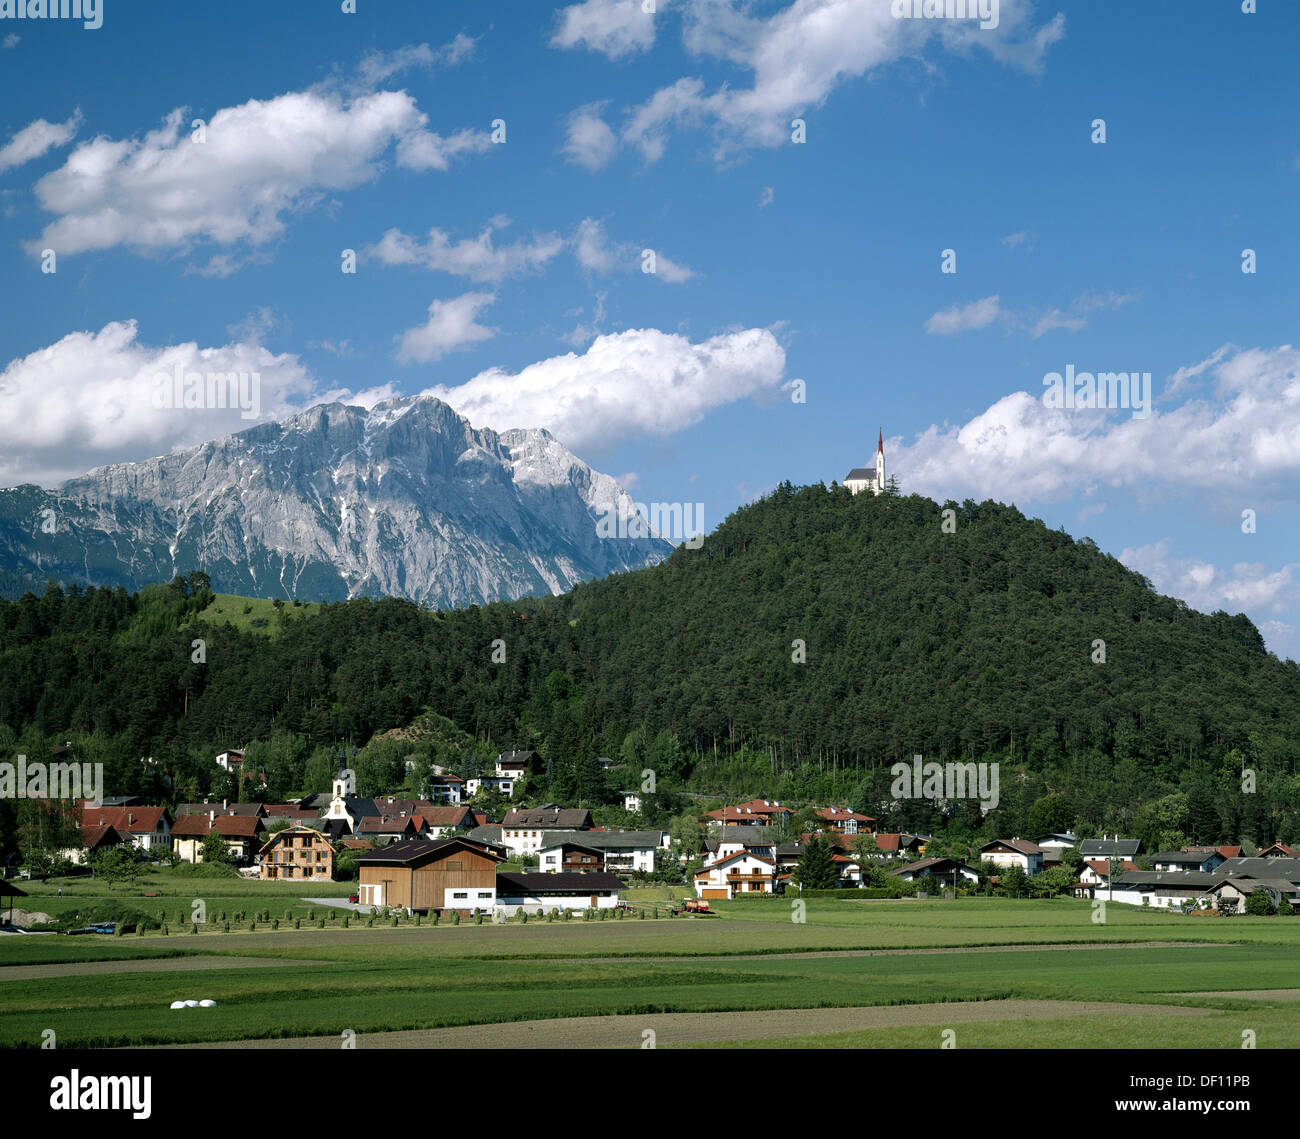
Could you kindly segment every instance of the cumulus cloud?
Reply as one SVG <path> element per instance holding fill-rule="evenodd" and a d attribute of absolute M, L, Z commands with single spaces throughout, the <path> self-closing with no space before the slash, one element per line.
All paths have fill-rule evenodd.
<path fill-rule="evenodd" d="M 1293 503 L 1300 468 L 1300 351 L 1288 345 L 1272 349 L 1257 348 L 1224 355 L 1210 367 L 1216 382 L 1209 396 L 1155 409 L 1145 418 L 1133 418 L 1130 411 L 1048 409 L 1038 393 L 1013 392 L 961 426 L 931 426 L 910 446 L 894 448 L 898 469 L 906 471 L 907 489 L 940 498 L 992 497 L 1005 501 L 1047 501 L 1119 490 L 1141 497 L 1202 494 L 1249 486 L 1253 502 Z"/>
<path fill-rule="evenodd" d="M 448 233 L 437 228 L 431 229 L 425 243 L 394 228 L 387 231 L 377 244 L 367 247 L 365 253 L 386 265 L 404 265 L 421 267 L 464 276 L 476 281 L 498 282 L 507 277 L 542 267 L 563 249 L 565 240 L 558 234 L 538 234 L 530 241 L 522 241 L 500 246 L 493 245 L 493 233 L 509 226 L 509 218 L 492 218 L 477 237 L 454 242 Z"/>
<path fill-rule="evenodd" d="M 720 58 L 752 73 L 752 85 L 725 83 L 710 93 L 699 79 L 684 78 L 658 91 L 631 112 L 621 140 L 640 149 L 647 162 L 657 161 L 673 128 L 710 126 L 716 138 L 715 157 L 720 160 L 744 147 L 781 145 L 789 140 L 790 118 L 815 110 L 839 87 L 900 58 L 920 56 L 931 37 L 948 50 L 965 54 L 983 49 L 1002 64 L 1033 73 L 1041 72 L 1046 51 L 1065 34 L 1063 15 L 1035 27 L 1030 0 L 1002 0 L 998 29 L 981 30 L 975 21 L 893 18 L 890 3 L 865 3 L 860 0 L 796 0 L 766 18 L 748 15 L 752 7 L 743 0 L 698 0 L 685 8 L 683 44 L 690 53 Z"/>
<path fill-rule="evenodd" d="M 256 342 L 235 340 L 223 346 L 201 348 L 194 342 L 158 347 L 140 342 L 135 320 L 111 322 L 97 332 L 81 331 L 68 334 L 54 344 L 11 361 L 0 375 L 0 485 L 34 481 L 46 486 L 106 463 L 142 459 L 248 428 L 255 421 L 244 418 L 240 408 L 177 409 L 154 406 L 159 374 L 173 376 L 178 364 L 185 373 L 258 373 L 260 377 L 260 419 L 278 418 L 297 410 L 296 401 L 310 394 L 314 384 L 305 367 L 294 354 L 275 354 Z"/>
<path fill-rule="evenodd" d="M 53 148 L 68 144 L 75 136 L 81 120 L 81 113 L 78 108 L 68 119 L 61 123 L 51 123 L 43 119 L 36 120 L 15 134 L 7 145 L 0 149 L 0 173 L 39 158 Z"/>
<path fill-rule="evenodd" d="M 476 323 L 480 311 L 495 302 L 495 294 L 470 292 L 449 300 L 434 300 L 428 308 L 428 320 L 422 325 L 409 329 L 401 335 L 398 353 L 398 362 L 430 362 L 454 351 L 461 350 L 491 338 L 498 330 Z"/>
<path fill-rule="evenodd" d="M 123 246 L 148 253 L 187 248 L 198 241 L 256 246 L 281 235 L 286 213 L 313 205 L 326 191 L 351 189 L 378 176 L 385 153 L 394 145 L 397 164 L 415 170 L 445 170 L 458 156 L 484 151 L 491 145 L 487 132 L 464 130 L 445 138 L 427 129 L 428 118 L 406 92 L 378 92 L 347 100 L 331 92 L 307 90 L 218 110 L 206 125 L 205 141 L 195 141 L 189 128 L 192 117 L 186 108 L 173 109 L 159 128 L 138 139 L 115 140 L 101 136 L 76 148 L 61 167 L 38 180 L 35 189 L 40 206 L 57 217 L 27 249 L 34 254 L 46 246 L 65 254 Z"/>
<path fill-rule="evenodd" d="M 560 48 L 583 47 L 615 59 L 633 55 L 649 49 L 654 43 L 656 14 L 647 12 L 640 0 L 584 0 L 559 10 L 557 28 L 550 42 L 552 46 Z M 662 10 L 669 0 L 658 0 L 657 8 Z"/>
<path fill-rule="evenodd" d="M 631 437 L 670 434 L 697 423 L 714 408 L 776 390 L 784 380 L 785 352 L 769 329 L 752 329 L 727 333 L 693 345 L 686 337 L 653 329 L 637 329 L 599 336 L 585 352 L 553 357 L 528 366 L 516 373 L 492 368 L 455 387 L 438 386 L 425 393 L 439 397 L 476 425 L 503 430 L 515 427 L 546 427 L 570 448 L 605 447 Z"/>
<path fill-rule="evenodd" d="M 1294 596 L 1300 561 L 1272 569 L 1260 564 L 1240 562 L 1225 570 L 1203 560 L 1177 557 L 1171 554 L 1166 539 L 1156 543 L 1122 550 L 1118 559 L 1130 568 L 1148 578 L 1159 592 L 1180 598 L 1196 609 L 1208 612 L 1221 608 L 1230 612 L 1251 611 L 1280 612 L 1290 604 Z"/>
<path fill-rule="evenodd" d="M 961 332 L 985 328 L 1004 314 L 1000 308 L 998 295 L 994 295 L 963 305 L 956 305 L 935 313 L 926 321 L 925 328 L 926 332 L 933 335 L 950 335 Z"/>
<path fill-rule="evenodd" d="M 577 108 L 568 118 L 565 145 L 562 149 L 568 160 L 592 171 L 602 169 L 611 161 L 618 147 L 618 141 L 614 132 L 601 116 L 604 103 L 594 103 Z"/>

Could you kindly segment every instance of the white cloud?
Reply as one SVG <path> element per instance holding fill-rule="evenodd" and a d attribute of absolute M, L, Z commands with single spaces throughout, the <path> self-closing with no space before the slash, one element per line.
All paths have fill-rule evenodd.
<path fill-rule="evenodd" d="M 312 391 L 312 379 L 295 354 L 274 354 L 257 343 L 237 341 L 218 347 L 200 348 L 193 342 L 156 348 L 139 342 L 135 320 L 108 323 L 98 332 L 72 332 L 50 346 L 11 361 L 0 375 L 0 484 L 30 481 L 48 485 L 106 463 L 142 459 L 246 429 L 257 420 L 243 419 L 240 409 L 172 409 L 153 406 L 158 374 L 173 375 L 177 364 L 186 372 L 257 372 L 260 376 L 260 419 L 279 418 L 298 409 L 292 404 Z"/>
<path fill-rule="evenodd" d="M 387 53 L 375 49 L 364 56 L 358 70 L 362 82 L 367 88 L 371 88 L 404 71 L 414 67 L 419 67 L 429 70 L 436 66 L 452 67 L 472 56 L 477 40 L 462 33 L 457 35 L 452 41 L 435 49 L 427 43 L 406 46 Z"/>
<path fill-rule="evenodd" d="M 1085 294 L 1075 299 L 1066 310 L 1053 309 L 1034 320 L 1029 334 L 1035 339 L 1050 331 L 1061 328 L 1077 332 L 1087 326 L 1089 314 L 1098 311 L 1116 310 L 1126 304 L 1140 299 L 1140 294 L 1134 293 L 1118 295 L 1112 292 L 1103 295 Z"/>
<path fill-rule="evenodd" d="M 768 186 L 762 190 L 758 204 L 759 209 L 765 208 L 774 201 L 774 187 Z"/>
<path fill-rule="evenodd" d="M 463 349 L 491 338 L 497 330 L 477 323 L 477 317 L 482 309 L 495 302 L 495 295 L 488 293 L 467 293 L 447 301 L 434 300 L 428 308 L 429 318 L 423 325 L 409 329 L 401 335 L 398 358 L 401 363 L 434 361 L 451 352 Z"/>
<path fill-rule="evenodd" d="M 1015 248 L 1023 245 L 1026 251 L 1032 251 L 1033 247 L 1032 242 L 1032 235 L 1027 231 L 1021 231 L 1007 235 L 1001 238 L 1001 243 L 1009 248 Z"/>
<path fill-rule="evenodd" d="M 7 50 L 13 48 L 21 41 L 21 37 L 15 33 L 11 33 L 5 36 L 2 45 L 3 49 Z"/>
<path fill-rule="evenodd" d="M 1033 310 L 1010 310 L 1002 308 L 996 295 L 936 312 L 926 321 L 925 330 L 931 335 L 948 335 L 982 329 L 999 320 L 1009 327 L 1027 329 L 1034 340 L 1048 332 L 1058 329 L 1078 331 L 1086 327 L 1091 313 L 1118 309 L 1124 305 L 1141 299 L 1141 293 L 1117 294 L 1109 292 L 1105 294 L 1084 294 L 1076 298 L 1064 309 L 1052 309 L 1044 313 Z"/>
<path fill-rule="evenodd" d="M 716 136 L 715 157 L 720 160 L 747 146 L 778 146 L 789 140 L 790 119 L 815 110 L 841 85 L 900 58 L 920 55 L 932 35 L 947 49 L 964 54 L 981 47 L 1001 63 L 1033 73 L 1041 72 L 1045 51 L 1065 34 L 1061 15 L 1036 29 L 1032 24 L 1032 7 L 1028 0 L 1001 0 L 999 28 L 981 31 L 975 21 L 894 19 L 888 2 L 868 3 L 863 0 L 795 0 L 766 19 L 748 16 L 750 5 L 743 0 L 699 0 L 686 8 L 683 44 L 690 53 L 720 57 L 752 73 L 752 87 L 727 82 L 708 95 L 701 80 L 684 78 L 658 91 L 631 113 L 622 140 L 639 148 L 648 163 L 661 157 L 670 128 L 710 124 Z"/>
<path fill-rule="evenodd" d="M 436 228 L 431 229 L 424 244 L 395 228 L 387 231 L 378 243 L 365 249 L 366 256 L 373 256 L 386 265 L 411 265 L 464 276 L 476 281 L 498 282 L 509 276 L 542 267 L 564 248 L 564 239 L 557 234 L 536 235 L 531 241 L 523 241 L 497 247 L 493 243 L 492 234 L 510 224 L 507 218 L 493 218 L 477 237 L 453 242 L 447 232 Z"/>
<path fill-rule="evenodd" d="M 351 189 L 377 176 L 384 154 L 395 142 L 397 163 L 413 170 L 446 169 L 455 157 L 489 148 L 487 132 L 463 131 L 445 138 L 426 130 L 428 119 L 406 92 L 378 92 L 346 101 L 322 90 L 286 94 L 218 110 L 206 125 L 206 142 L 193 141 L 189 126 L 193 116 L 184 108 L 173 109 L 161 127 L 139 139 L 117 141 L 101 136 L 76 148 L 62 167 L 40 178 L 35 187 L 40 206 L 57 217 L 27 249 L 34 253 L 47 246 L 64 254 L 122 246 L 141 251 L 184 250 L 196 242 L 264 244 L 284 231 L 284 214 L 314 204 L 326 191 Z"/>
<path fill-rule="evenodd" d="M 925 328 L 926 332 L 932 335 L 950 335 L 961 332 L 985 328 L 1004 314 L 999 305 L 999 295 L 994 295 L 963 305 L 956 305 L 935 313 L 926 321 Z"/>
<path fill-rule="evenodd" d="M 602 169 L 611 161 L 618 147 L 617 137 L 601 116 L 602 103 L 594 103 L 576 109 L 568 118 L 565 145 L 562 150 L 569 160 L 592 171 Z"/>
<path fill-rule="evenodd" d="M 36 120 L 15 134 L 9 143 L 0 150 L 0 173 L 40 157 L 53 148 L 64 145 L 75 137 L 82 117 L 79 108 L 64 123 L 51 123 L 43 119 Z"/>
<path fill-rule="evenodd" d="M 606 317 L 604 304 L 606 293 L 597 293 L 594 313 L 590 323 L 579 322 L 572 331 L 560 338 L 574 348 L 580 348 L 591 342 L 595 337 L 601 334 Z M 565 315 L 581 317 L 584 310 L 580 308 Z"/>
<path fill-rule="evenodd" d="M 654 45 L 656 15 L 646 11 L 641 0 L 584 0 L 558 11 L 558 26 L 550 42 L 552 46 L 562 48 L 584 47 L 615 59 L 643 52 Z M 657 0 L 661 10 L 669 0 Z"/>
<path fill-rule="evenodd" d="M 1126 566 L 1148 578 L 1158 592 L 1184 600 L 1189 606 L 1204 612 L 1223 610 L 1230 612 L 1283 613 L 1292 606 L 1300 570 L 1300 561 L 1273 570 L 1261 564 L 1240 562 L 1225 570 L 1202 560 L 1171 555 L 1166 539 L 1153 544 L 1121 550 L 1119 558 Z M 1274 652 L 1279 644 L 1289 644 L 1293 628 L 1278 619 L 1257 625 Z"/>
<path fill-rule="evenodd" d="M 607 447 L 630 437 L 670 434 L 699 422 L 711 409 L 778 389 L 783 381 L 786 354 L 772 333 L 762 328 L 723 334 L 694 345 L 683 336 L 652 329 L 636 329 L 598 337 L 584 354 L 571 353 L 537 362 L 514 374 L 493 367 L 456 387 L 437 386 L 426 393 L 439 397 L 475 424 L 501 430 L 517 427 L 546 427 L 570 448 Z"/>
<path fill-rule="evenodd" d="M 1213 368 L 1216 382 L 1212 398 L 1190 400 L 1137 419 L 1128 411 L 1050 409 L 1043 404 L 1041 385 L 1034 395 L 1020 390 L 1004 397 L 962 426 L 931 426 L 910 446 L 892 449 L 891 457 L 909 490 L 940 498 L 993 497 L 1003 501 L 1074 499 L 1117 489 L 1139 497 L 1239 495 L 1248 487 L 1253 507 L 1261 503 L 1293 504 L 1300 468 L 1300 351 L 1288 345 L 1273 349 L 1250 349 L 1225 357 Z M 1094 370 L 1103 370 L 1108 362 L 1099 361 Z"/>
<path fill-rule="evenodd" d="M 615 243 L 609 238 L 602 221 L 586 217 L 579 225 L 572 242 L 575 257 L 582 268 L 597 274 L 604 275 L 612 273 L 641 271 L 643 247 L 630 243 Z M 662 252 L 655 249 L 655 278 L 670 284 L 680 283 L 693 278 L 695 274 L 690 268 L 674 261 Z"/>

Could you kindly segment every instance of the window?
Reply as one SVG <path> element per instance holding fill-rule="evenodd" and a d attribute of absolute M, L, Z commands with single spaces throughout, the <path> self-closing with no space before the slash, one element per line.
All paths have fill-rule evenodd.
<path fill-rule="evenodd" d="M 477 896 L 481 899 L 491 899 L 493 896 L 493 892 L 489 891 L 480 891 Z"/>
<path fill-rule="evenodd" d="M 453 892 L 452 899 L 468 899 L 468 892 Z"/>

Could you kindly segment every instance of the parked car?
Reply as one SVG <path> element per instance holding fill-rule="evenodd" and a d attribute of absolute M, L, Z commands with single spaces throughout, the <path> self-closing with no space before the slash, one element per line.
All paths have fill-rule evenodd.
<path fill-rule="evenodd" d="M 348 900 L 349 902 L 354 904 L 359 902 L 359 894 L 355 893 L 349 895 Z"/>

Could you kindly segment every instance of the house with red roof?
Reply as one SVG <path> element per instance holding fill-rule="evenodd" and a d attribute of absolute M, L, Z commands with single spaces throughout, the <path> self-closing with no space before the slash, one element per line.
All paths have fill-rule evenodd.
<path fill-rule="evenodd" d="M 825 829 L 831 833 L 854 835 L 860 832 L 869 832 L 877 818 L 854 812 L 849 807 L 833 807 L 818 808 L 816 815 L 825 821 Z"/>
<path fill-rule="evenodd" d="M 260 847 L 265 828 L 262 819 L 256 815 L 220 815 L 214 810 L 206 814 L 181 815 L 173 825 L 171 832 L 173 854 L 178 860 L 193 863 L 202 862 L 202 846 L 209 833 L 215 832 L 223 838 L 231 855 L 237 862 L 250 863 Z"/>
<path fill-rule="evenodd" d="M 80 810 L 80 823 L 84 834 L 87 828 L 111 827 L 123 841 L 128 841 L 144 852 L 149 853 L 156 851 L 164 853 L 170 849 L 171 821 L 167 808 L 153 806 L 103 807 L 85 806 Z"/>

